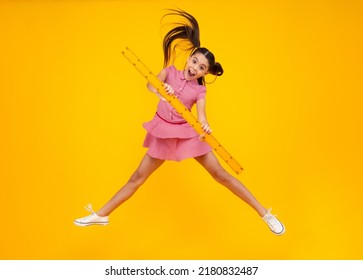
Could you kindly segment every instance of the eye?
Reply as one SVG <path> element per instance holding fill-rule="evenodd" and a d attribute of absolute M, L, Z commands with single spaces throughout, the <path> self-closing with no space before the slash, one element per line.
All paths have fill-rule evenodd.
<path fill-rule="evenodd" d="M 206 70 L 205 69 L 205 67 L 203 66 L 201 66 L 198 68 L 202 71 Z"/>
<path fill-rule="evenodd" d="M 192 61 L 194 65 L 197 61 L 195 59 L 192 60 Z"/>

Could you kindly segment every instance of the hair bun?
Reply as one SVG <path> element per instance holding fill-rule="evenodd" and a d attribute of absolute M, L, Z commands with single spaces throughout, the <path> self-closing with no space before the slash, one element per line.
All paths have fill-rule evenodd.
<path fill-rule="evenodd" d="M 224 71 L 220 63 L 216 62 L 215 63 L 210 71 L 210 73 L 217 76 L 221 76 L 224 72 Z"/>

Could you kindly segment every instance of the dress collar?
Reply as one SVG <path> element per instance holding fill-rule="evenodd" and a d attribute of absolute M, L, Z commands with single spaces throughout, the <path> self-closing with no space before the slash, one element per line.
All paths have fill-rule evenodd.
<path fill-rule="evenodd" d="M 182 80 L 186 80 L 185 76 L 184 75 L 184 70 L 180 70 L 179 75 L 180 79 Z"/>

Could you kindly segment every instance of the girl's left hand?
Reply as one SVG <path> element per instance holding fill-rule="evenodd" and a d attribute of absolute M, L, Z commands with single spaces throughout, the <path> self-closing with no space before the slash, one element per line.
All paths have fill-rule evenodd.
<path fill-rule="evenodd" d="M 207 123 L 202 123 L 202 126 L 201 126 L 204 132 L 204 133 L 199 136 L 199 140 L 202 141 L 204 141 L 205 137 L 205 134 L 211 134 L 212 130 Z"/>
<path fill-rule="evenodd" d="M 202 129 L 203 129 L 205 133 L 210 134 L 212 133 L 212 129 L 210 128 L 208 123 L 202 123 Z"/>

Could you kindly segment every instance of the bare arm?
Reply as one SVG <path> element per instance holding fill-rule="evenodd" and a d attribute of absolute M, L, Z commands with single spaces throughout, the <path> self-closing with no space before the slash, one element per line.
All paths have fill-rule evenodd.
<path fill-rule="evenodd" d="M 161 70 L 159 74 L 158 73 L 157 77 L 161 82 L 164 82 L 166 80 L 167 76 L 166 70 L 164 69 L 162 70 Z M 147 85 L 148 90 L 156 94 L 158 94 L 157 90 L 148 82 Z"/>
<path fill-rule="evenodd" d="M 160 71 L 160 72 L 157 76 L 157 77 L 160 81 L 164 83 L 164 84 L 164 86 L 168 94 L 173 94 L 174 92 L 173 88 L 169 85 L 163 82 L 165 82 L 165 81 L 167 77 L 167 73 L 165 69 L 164 69 Z M 158 92 L 156 88 L 154 88 L 148 81 L 147 86 L 148 90 L 156 94 L 158 97 L 164 101 L 166 101 Z"/>
<path fill-rule="evenodd" d="M 205 106 L 206 108 L 206 101 L 203 97 L 202 99 L 199 99 L 196 103 L 197 110 L 198 120 L 201 124 L 204 131 L 208 134 L 209 134 L 212 132 L 211 128 L 210 128 L 207 120 Z"/>

